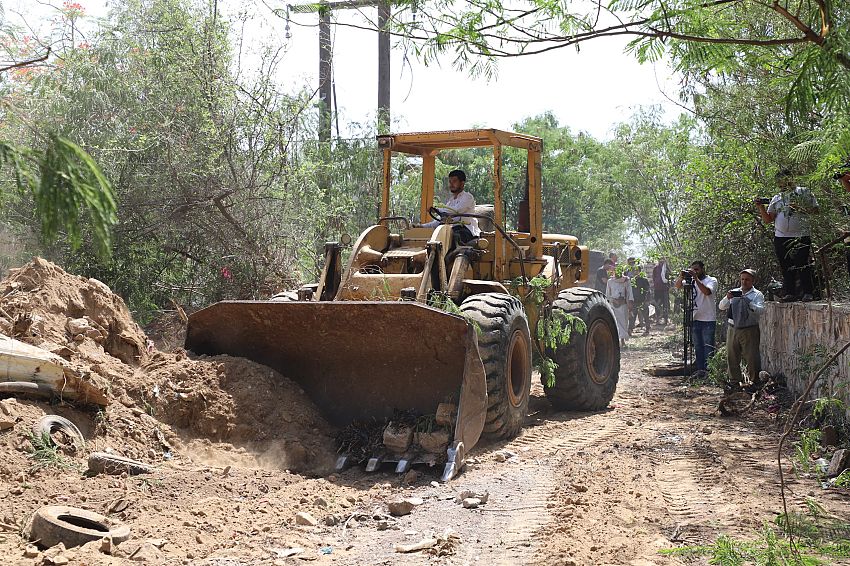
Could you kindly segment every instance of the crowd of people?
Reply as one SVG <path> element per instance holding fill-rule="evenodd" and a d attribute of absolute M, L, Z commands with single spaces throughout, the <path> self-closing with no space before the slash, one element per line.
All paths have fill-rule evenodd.
<path fill-rule="evenodd" d="M 650 316 L 650 305 L 655 309 L 654 323 L 659 326 L 667 326 L 670 322 L 670 271 L 666 259 L 661 258 L 651 266 L 651 275 L 647 276 L 643 266 L 636 257 L 629 257 L 626 263 L 618 265 L 618 255 L 612 252 L 595 274 L 594 287 L 605 295 L 614 310 L 621 348 L 637 328 L 642 328 L 644 336 L 650 334 L 653 321 Z"/>
<path fill-rule="evenodd" d="M 626 342 L 636 328 L 643 327 L 643 335 L 651 334 L 650 304 L 654 307 L 654 322 L 659 328 L 670 324 L 670 286 L 678 290 L 683 300 L 677 303 L 680 309 L 689 310 L 682 321 L 690 326 L 694 357 L 693 371 L 697 377 L 704 377 L 708 370 L 708 363 L 715 350 L 718 309 L 727 313 L 727 333 L 726 338 L 729 381 L 726 388 L 733 389 L 745 382 L 741 370 L 741 361 L 746 364 L 750 384 L 756 383 L 761 367 L 759 350 L 760 342 L 759 320 L 765 307 L 765 297 L 754 285 L 757 275 L 755 270 L 746 267 L 740 273 L 740 286 L 730 289 L 717 303 L 718 280 L 706 273 L 704 261 L 694 260 L 687 269 L 679 271 L 674 278 L 666 258 L 660 258 L 651 265 L 651 282 L 638 259 L 630 257 L 625 264 L 617 264 L 617 254 L 611 253 L 596 273 L 595 288 L 604 293 L 613 310 L 621 347 L 625 347 Z"/>
<path fill-rule="evenodd" d="M 746 383 L 757 383 L 761 369 L 760 350 L 760 320 L 765 307 L 765 296 L 755 286 L 758 272 L 745 266 L 739 273 L 739 285 L 719 297 L 718 280 L 706 273 L 705 264 L 699 260 L 693 261 L 688 268 L 672 274 L 666 258 L 658 258 L 651 266 L 651 276 L 647 275 L 638 259 L 630 257 L 625 264 L 619 264 L 616 253 L 611 253 L 596 273 L 594 284 L 596 289 L 605 294 L 614 311 L 621 348 L 637 327 L 643 327 L 645 334 L 651 334 L 650 305 L 654 305 L 656 326 L 666 326 L 670 321 L 671 286 L 678 292 L 675 310 L 682 309 L 683 321 L 690 329 L 694 358 L 693 368 L 697 376 L 703 376 L 708 370 L 709 361 L 714 353 L 718 310 L 726 314 L 726 340 L 728 380 L 726 389 L 734 390 Z M 762 220 L 774 228 L 773 245 L 782 275 L 782 290 L 777 293 L 781 302 L 810 301 L 818 299 L 819 291 L 815 283 L 812 252 L 810 216 L 819 212 L 818 202 L 810 190 L 796 185 L 790 170 L 783 169 L 775 176 L 779 192 L 771 198 L 755 199 L 754 204 Z M 850 170 L 834 175 L 845 189 L 850 192 Z M 850 273 L 850 237 L 845 240 L 848 268 Z M 742 361 L 747 370 L 746 380 L 742 373 Z"/>

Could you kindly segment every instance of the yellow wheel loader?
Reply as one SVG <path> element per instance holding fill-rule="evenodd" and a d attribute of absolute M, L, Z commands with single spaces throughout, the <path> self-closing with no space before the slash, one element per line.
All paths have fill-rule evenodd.
<path fill-rule="evenodd" d="M 222 301 L 190 315 L 185 346 L 196 354 L 241 356 L 268 365 L 299 383 L 331 423 L 344 428 L 355 423 L 379 423 L 377 439 L 373 433 L 356 459 L 346 446 L 337 463 L 338 469 L 360 460 L 370 470 L 392 461 L 400 474 L 416 463 L 444 464 L 442 479 L 447 482 L 461 470 L 468 452 L 482 437 L 509 438 L 519 434 L 527 413 L 532 376 L 532 353 L 556 364 L 553 379 L 544 380 L 544 391 L 556 409 L 593 411 L 605 408 L 614 395 L 621 359 L 613 311 L 600 292 L 579 286 L 588 279 L 588 250 L 572 236 L 543 233 L 541 190 L 541 138 L 491 129 L 472 130 L 385 135 L 377 137 L 383 160 L 380 218 L 358 237 L 343 265 L 342 242 L 327 243 L 320 281 L 266 301 Z M 492 148 L 493 204 L 476 206 L 476 212 L 459 215 L 434 208 L 436 156 L 442 151 L 463 148 Z M 413 226 L 405 217 L 391 215 L 392 159 L 414 157 L 423 162 L 419 221 L 440 220 L 435 228 Z M 525 194 L 513 221 L 515 230 L 506 229 L 502 185 L 502 165 L 504 148 L 517 148 L 527 156 Z M 567 343 L 549 341 L 550 321 L 576 320 L 583 320 L 583 332 L 573 332 Z M 453 224 L 475 216 L 483 232 L 465 244 L 453 236 Z"/>

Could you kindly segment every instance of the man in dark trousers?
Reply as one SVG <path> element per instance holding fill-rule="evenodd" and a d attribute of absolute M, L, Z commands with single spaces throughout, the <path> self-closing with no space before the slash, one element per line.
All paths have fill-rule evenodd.
<path fill-rule="evenodd" d="M 850 193 L 850 170 L 841 175 L 838 179 L 841 183 L 844 189 Z M 848 271 L 848 275 L 850 275 L 850 238 L 846 238 L 844 242 L 847 264 Z M 845 228 L 846 231 L 849 228 Z"/>
<path fill-rule="evenodd" d="M 781 192 L 773 197 L 767 207 L 757 198 L 754 202 L 763 221 L 768 224 L 773 223 L 775 228 L 774 247 L 782 271 L 784 302 L 799 300 L 806 301 L 813 300 L 814 288 L 813 271 L 810 259 L 811 244 L 809 215 L 818 212 L 818 204 L 812 192 L 808 188 L 796 186 L 790 169 L 782 169 L 775 177 Z"/>

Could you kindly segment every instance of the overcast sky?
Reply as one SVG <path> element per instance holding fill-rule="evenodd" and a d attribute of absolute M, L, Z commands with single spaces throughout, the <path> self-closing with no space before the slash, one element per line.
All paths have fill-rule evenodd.
<path fill-rule="evenodd" d="M 518 120 L 547 111 L 553 111 L 560 122 L 575 131 L 585 131 L 600 139 L 608 138 L 612 124 L 625 120 L 641 105 L 661 104 L 671 119 L 681 111 L 664 96 L 676 99 L 678 82 L 664 63 L 641 65 L 623 51 L 626 39 L 604 38 L 582 44 L 580 52 L 567 48 L 539 55 L 500 61 L 496 79 L 473 79 L 465 72 L 454 70 L 448 61 L 441 66 L 427 67 L 417 61 L 413 53 L 406 55 L 399 45 L 394 46 L 392 60 L 392 110 L 395 132 L 467 128 L 473 126 L 508 128 Z M 284 90 L 295 92 L 307 85 L 316 88 L 318 72 L 318 16 L 314 14 L 292 14 L 291 39 L 285 39 L 284 20 L 272 14 L 268 7 L 285 7 L 285 2 L 272 0 L 218 0 L 226 17 L 240 12 L 250 17 L 244 35 L 245 61 L 250 62 L 260 43 L 284 46 L 283 58 L 276 79 Z M 369 122 L 373 120 L 377 101 L 377 33 L 344 26 L 333 26 L 334 75 L 343 131 L 347 122 Z M 17 10 L 31 22 L 51 11 L 33 0 L 6 0 L 7 17 L 14 18 Z M 376 9 L 364 9 L 361 14 L 353 10 L 336 12 L 333 17 L 337 22 L 363 25 L 376 16 Z M 90 16 L 103 16 L 108 6 L 108 0 L 79 0 Z"/>
<path fill-rule="evenodd" d="M 606 138 L 613 123 L 625 120 L 641 105 L 661 104 L 672 118 L 681 111 L 664 96 L 676 99 L 678 83 L 665 64 L 639 65 L 633 56 L 624 54 L 626 39 L 604 38 L 582 44 L 580 52 L 573 48 L 565 48 L 544 54 L 500 61 L 497 79 L 471 79 L 468 74 L 451 68 L 450 58 L 441 66 L 427 67 L 417 61 L 411 52 L 406 60 L 402 47 L 396 45 L 392 59 L 392 110 L 397 130 L 424 130 L 465 128 L 475 125 L 506 128 L 525 117 L 548 111 L 554 112 L 561 122 L 576 131 L 583 130 L 598 138 Z M 343 117 L 356 122 L 374 114 L 377 103 L 377 33 L 344 26 L 333 26 L 334 68 L 337 98 Z M 271 15 L 262 21 L 261 28 L 268 38 L 288 42 L 284 65 L 285 72 L 310 84 L 316 84 L 318 56 L 317 14 L 291 14 L 292 39 L 285 40 L 283 30 L 285 22 Z M 376 17 L 376 9 L 365 9 L 361 15 L 352 10 L 334 13 L 337 22 L 361 24 Z M 260 11 L 266 11 L 261 0 L 256 0 Z"/>

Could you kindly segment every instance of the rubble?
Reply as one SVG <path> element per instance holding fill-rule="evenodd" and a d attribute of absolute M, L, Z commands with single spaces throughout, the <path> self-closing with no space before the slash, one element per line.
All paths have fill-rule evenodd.
<path fill-rule="evenodd" d="M 318 520 L 310 514 L 306 512 L 298 512 L 295 516 L 295 522 L 297 525 L 308 526 L 318 526 Z"/>
<path fill-rule="evenodd" d="M 844 449 L 840 449 L 835 451 L 830 461 L 826 470 L 826 476 L 831 478 L 839 475 L 850 466 L 850 450 Z"/>

